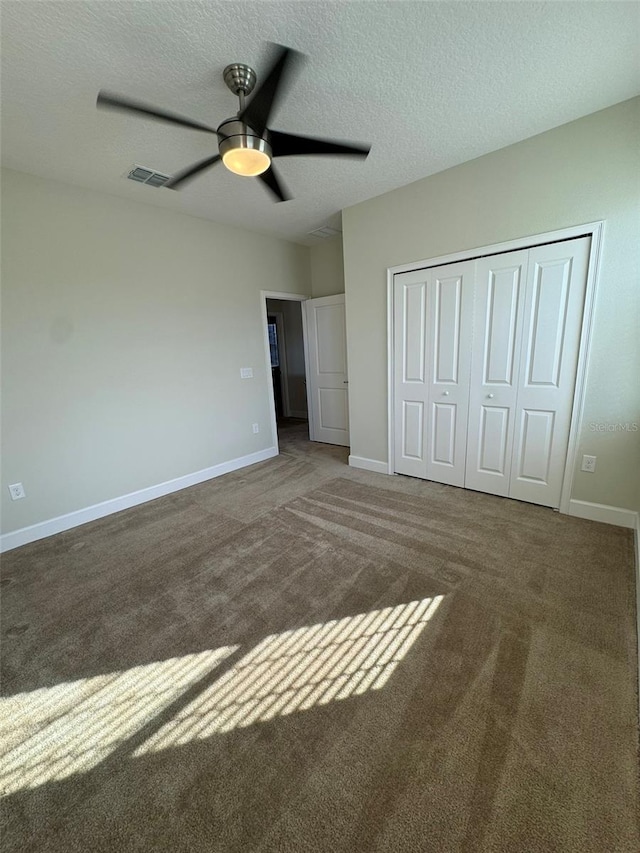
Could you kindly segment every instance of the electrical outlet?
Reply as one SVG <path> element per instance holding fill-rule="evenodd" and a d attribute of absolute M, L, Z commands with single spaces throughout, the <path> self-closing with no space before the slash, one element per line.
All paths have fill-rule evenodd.
<path fill-rule="evenodd" d="M 252 426 L 253 433 L 255 434 L 259 433 L 259 425 L 258 423 L 254 423 Z"/>
<path fill-rule="evenodd" d="M 253 378 L 253 372 L 252 368 L 248 367 L 243 367 L 245 368 L 240 368 L 240 375 L 242 379 L 246 379 Z"/>
<path fill-rule="evenodd" d="M 11 497 L 13 501 L 20 499 L 25 498 L 26 494 L 22 483 L 17 483 L 8 486 Z"/>
<path fill-rule="evenodd" d="M 581 469 L 583 472 L 587 472 L 591 473 L 595 472 L 596 464 L 596 456 L 588 455 L 583 455 Z"/>

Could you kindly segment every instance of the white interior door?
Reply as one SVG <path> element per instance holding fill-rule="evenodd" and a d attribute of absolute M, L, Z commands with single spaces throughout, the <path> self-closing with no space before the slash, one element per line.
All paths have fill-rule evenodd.
<path fill-rule="evenodd" d="M 310 439 L 321 442 L 349 446 L 348 397 L 348 384 L 346 346 L 345 295 L 341 295 L 305 300 L 306 333 L 308 356 L 307 394 L 308 398 Z"/>
<path fill-rule="evenodd" d="M 509 497 L 558 508 L 560 502 L 572 409 L 590 249 L 590 237 L 534 247 L 529 252 L 529 264 L 526 285 L 517 403 L 515 413 L 514 445 L 509 488 Z"/>
<path fill-rule="evenodd" d="M 458 486 L 464 485 L 471 346 L 472 296 L 474 261 L 400 274 L 395 277 L 394 303 L 395 389 L 394 404 L 395 432 L 395 471 Z"/>
<path fill-rule="evenodd" d="M 471 373 L 465 487 L 504 496 L 509 494 L 520 358 L 520 348 L 528 249 L 516 252 L 484 258 L 477 260 L 474 302 L 473 354 Z"/>

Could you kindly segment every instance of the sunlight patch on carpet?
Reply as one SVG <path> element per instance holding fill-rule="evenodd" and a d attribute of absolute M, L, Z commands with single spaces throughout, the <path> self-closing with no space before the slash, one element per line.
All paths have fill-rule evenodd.
<path fill-rule="evenodd" d="M 89 770 L 95 766 L 196 682 L 214 669 L 239 647 L 231 646 L 138 666 L 122 672 L 110 673 L 0 699 L 0 794 L 5 796 L 26 788 L 31 788 Z"/>
<path fill-rule="evenodd" d="M 267 636 L 242 659 L 173 716 L 132 753 L 140 756 L 309 709 L 381 689 L 415 642 L 444 597 L 436 596 Z M 235 645 L 166 660 L 0 699 L 0 795 L 4 796 L 91 770 L 241 647 Z"/>
<path fill-rule="evenodd" d="M 266 721 L 382 688 L 416 640 L 442 601 L 442 595 L 268 636 L 262 642 L 141 746 L 133 755 L 140 756 Z"/>

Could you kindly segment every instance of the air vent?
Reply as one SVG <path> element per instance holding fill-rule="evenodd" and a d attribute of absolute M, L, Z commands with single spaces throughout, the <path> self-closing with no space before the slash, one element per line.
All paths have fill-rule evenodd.
<path fill-rule="evenodd" d="M 327 239 L 335 236 L 341 233 L 339 230 L 332 228 L 328 226 L 324 226 L 320 228 L 310 232 L 308 232 L 310 236 L 316 237 L 320 239 Z"/>
<path fill-rule="evenodd" d="M 155 187 L 160 187 L 165 185 L 170 178 L 170 176 L 142 166 L 134 165 L 127 175 L 128 179 Z"/>

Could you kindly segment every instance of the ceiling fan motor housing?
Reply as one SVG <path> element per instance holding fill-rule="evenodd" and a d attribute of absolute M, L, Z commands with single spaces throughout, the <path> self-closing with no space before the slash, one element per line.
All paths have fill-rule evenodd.
<path fill-rule="evenodd" d="M 219 154 L 224 158 L 225 154 L 236 149 L 251 149 L 265 154 L 272 160 L 272 150 L 268 138 L 268 131 L 265 131 L 262 137 L 246 124 L 237 118 L 230 118 L 220 124 L 217 130 L 219 141 Z"/>

